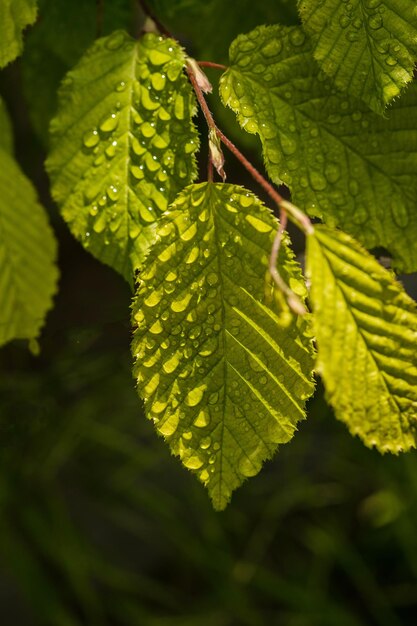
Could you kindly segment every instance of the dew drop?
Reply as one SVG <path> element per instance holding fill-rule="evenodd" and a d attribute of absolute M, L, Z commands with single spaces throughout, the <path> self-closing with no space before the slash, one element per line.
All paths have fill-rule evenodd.
<path fill-rule="evenodd" d="M 276 56 L 280 53 L 282 49 L 282 45 L 280 40 L 278 39 L 274 39 L 261 48 L 261 54 L 266 58 L 271 58 Z"/>
<path fill-rule="evenodd" d="M 158 305 L 162 298 L 163 294 L 161 290 L 153 290 L 149 296 L 145 299 L 144 300 L 144 304 L 148 307 L 153 307 L 157 305 Z"/>
<path fill-rule="evenodd" d="M 393 220 L 398 227 L 403 229 L 407 227 L 409 223 L 409 217 L 408 212 L 403 202 L 399 200 L 393 200 L 390 206 L 390 210 Z"/>
<path fill-rule="evenodd" d="M 167 417 L 162 424 L 158 424 L 157 429 L 162 435 L 167 437 L 173 435 L 177 429 L 179 421 L 179 415 L 177 411 Z"/>
<path fill-rule="evenodd" d="M 190 391 L 188 393 L 185 399 L 185 402 L 188 406 L 193 407 L 198 405 L 201 401 L 203 397 L 204 393 L 206 389 L 206 385 L 202 383 L 202 385 L 196 387 Z"/>
<path fill-rule="evenodd" d="M 204 428 L 208 426 L 210 422 L 210 416 L 208 412 L 203 410 L 201 410 L 196 418 L 193 423 L 197 428 Z"/>
<path fill-rule="evenodd" d="M 295 46 L 300 46 L 304 44 L 305 40 L 305 35 L 302 30 L 299 29 L 299 28 L 295 28 L 290 34 L 289 38 L 291 43 Z"/>
<path fill-rule="evenodd" d="M 158 387 L 160 378 L 159 373 L 155 373 L 152 377 L 144 387 L 143 389 L 145 398 L 149 398 L 156 390 Z"/>
<path fill-rule="evenodd" d="M 381 15 L 377 13 L 377 14 L 371 16 L 368 20 L 369 27 L 373 30 L 377 30 L 383 27 L 383 20 Z"/>
<path fill-rule="evenodd" d="M 189 304 L 192 297 L 192 294 L 188 293 L 186 293 L 182 299 L 172 301 L 170 306 L 171 310 L 177 313 L 185 311 Z"/>
<path fill-rule="evenodd" d="M 118 125 L 119 119 L 119 117 L 117 113 L 112 113 L 111 115 L 104 119 L 100 125 L 100 130 L 103 132 L 110 132 L 116 129 Z"/>
<path fill-rule="evenodd" d="M 154 125 L 154 124 L 147 122 L 145 122 L 140 126 L 139 130 L 142 135 L 146 138 L 150 138 L 154 136 L 156 132 Z"/>
<path fill-rule="evenodd" d="M 109 199 L 114 202 L 118 199 L 119 195 L 119 190 L 115 185 L 111 185 L 107 188 L 106 192 Z"/>
<path fill-rule="evenodd" d="M 148 57 L 152 65 L 156 66 L 160 66 L 163 65 L 168 62 L 172 59 L 171 55 L 165 53 L 160 50 L 153 49 L 148 51 Z"/>
<path fill-rule="evenodd" d="M 318 172 L 314 171 L 310 173 L 310 179 L 311 187 L 316 191 L 323 191 L 327 186 L 327 181 L 325 177 L 323 176 Z"/>
<path fill-rule="evenodd" d="M 204 462 L 198 455 L 194 455 L 182 460 L 183 463 L 186 468 L 195 470 L 200 469 L 204 464 Z"/>
<path fill-rule="evenodd" d="M 92 131 L 89 131 L 84 134 L 83 139 L 84 146 L 90 149 L 94 147 L 99 143 L 100 139 L 99 135 L 96 129 Z"/>
<path fill-rule="evenodd" d="M 177 352 L 172 357 L 163 363 L 162 367 L 164 371 L 168 374 L 172 373 L 176 370 L 180 363 L 180 358 Z"/>
<path fill-rule="evenodd" d="M 261 233 L 267 233 L 271 231 L 273 227 L 257 217 L 249 214 L 244 217 L 254 229 Z"/>
<path fill-rule="evenodd" d="M 149 329 L 149 331 L 152 335 L 153 334 L 157 335 L 163 332 L 163 327 L 160 322 L 159 320 L 156 320 Z"/>
<path fill-rule="evenodd" d="M 202 482 L 206 484 L 208 481 L 210 477 L 210 475 L 206 468 L 204 471 L 203 469 L 199 475 L 199 476 Z"/>

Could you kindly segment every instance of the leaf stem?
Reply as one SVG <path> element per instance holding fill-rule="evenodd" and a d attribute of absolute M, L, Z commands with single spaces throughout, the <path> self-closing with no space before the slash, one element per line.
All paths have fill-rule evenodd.
<path fill-rule="evenodd" d="M 186 70 L 209 129 L 209 144 L 217 144 L 214 149 L 209 150 L 208 178 L 212 182 L 213 164 L 225 181 L 225 174 L 223 169 L 224 159 L 219 144 L 225 145 L 245 168 L 256 182 L 260 185 L 278 207 L 280 211 L 280 222 L 277 234 L 274 240 L 270 256 L 269 265 L 270 276 L 281 291 L 285 294 L 288 305 L 293 312 L 299 315 L 305 315 L 307 310 L 300 298 L 295 294 L 282 278 L 277 268 L 278 256 L 283 236 L 289 216 L 296 225 L 307 235 L 313 234 L 314 230 L 312 223 L 304 213 L 289 201 L 285 200 L 233 143 L 218 127 L 208 106 L 201 86 L 202 78 L 198 76 L 199 72 L 198 66 L 211 66 L 208 61 L 196 64 L 192 58 L 186 65 Z"/>
<path fill-rule="evenodd" d="M 206 100 L 202 91 L 199 85 L 195 74 L 191 66 L 188 62 L 186 65 L 186 71 L 194 90 L 198 101 L 205 118 L 207 124 L 210 130 L 214 130 L 218 135 L 218 130 L 212 114 L 207 104 Z"/>
<path fill-rule="evenodd" d="M 197 61 L 198 65 L 202 67 L 206 67 L 220 70 L 225 71 L 229 68 L 228 67 L 222 64 L 217 63 L 209 61 Z"/>

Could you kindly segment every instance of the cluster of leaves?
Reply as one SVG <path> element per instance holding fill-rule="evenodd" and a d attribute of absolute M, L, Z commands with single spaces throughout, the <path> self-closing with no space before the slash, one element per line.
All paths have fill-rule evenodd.
<path fill-rule="evenodd" d="M 287 185 L 304 218 L 286 202 L 288 213 L 306 233 L 306 284 L 286 234 L 282 235 L 276 268 L 289 293 L 310 306 L 312 313 L 298 316 L 271 277 L 269 257 L 280 222 L 250 191 L 232 184 L 196 181 L 199 140 L 193 120 L 197 108 L 195 95 L 184 69 L 194 75 L 193 85 L 201 102 L 204 98 L 192 62 L 176 39 L 147 31 L 136 40 L 120 29 L 96 40 L 66 75 L 60 86 L 57 111 L 51 123 L 47 164 L 53 196 L 74 236 L 97 258 L 139 285 L 133 304 L 134 341 L 132 345 L 135 378 L 148 415 L 180 460 L 207 486 L 216 509 L 224 508 L 233 490 L 260 470 L 261 463 L 292 438 L 314 388 L 313 371 L 320 372 L 337 417 L 367 444 L 395 453 L 416 446 L 417 406 L 417 308 L 390 271 L 384 269 L 367 249 L 386 248 L 396 269 L 408 272 L 417 270 L 416 166 L 417 91 L 412 83 L 396 102 L 391 102 L 411 80 L 416 56 L 417 13 L 411 0 L 399 4 L 377 0 L 357 2 L 303 0 L 298 4 L 302 25 L 262 25 L 232 41 L 227 69 L 220 79 L 220 100 L 235 112 L 241 128 L 260 137 L 267 174 L 274 183 Z M 53 237 L 31 187 L 11 157 L 10 129 L 4 109 L 0 109 L 0 160 L 1 279 L 2 293 L 0 343 L 17 337 L 36 339 L 56 287 L 55 248 Z M 22 29 L 36 20 L 35 0 L 1 4 L 0 22 L 5 32 L 0 44 L 0 62 L 4 66 L 22 51 Z M 215 143 L 219 162 L 221 135 L 209 120 L 211 144 Z M 170 12 L 163 1 L 154 3 L 158 13 Z M 307 215 L 323 222 L 306 228 Z M 46 0 L 42 5 L 46 23 L 51 9 Z M 27 72 L 30 80 L 36 73 L 36 60 Z"/>

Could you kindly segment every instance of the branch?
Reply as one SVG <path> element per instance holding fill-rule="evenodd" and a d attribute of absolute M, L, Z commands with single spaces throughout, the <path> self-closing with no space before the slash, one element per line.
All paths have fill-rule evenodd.
<path fill-rule="evenodd" d="M 223 71 L 227 71 L 228 67 L 222 64 L 217 63 L 209 61 L 199 61 L 197 62 L 200 67 L 205 67 L 222 70 Z"/>
<path fill-rule="evenodd" d="M 289 201 L 285 200 L 242 153 L 235 145 L 217 126 L 202 91 L 211 92 L 211 86 L 207 78 L 200 68 L 201 63 L 197 64 L 193 59 L 189 59 L 186 66 L 186 70 L 209 129 L 209 180 L 212 181 L 212 166 L 214 166 L 225 181 L 225 174 L 223 169 L 224 159 L 219 144 L 223 143 L 234 155 L 250 174 L 255 181 L 259 184 L 279 208 L 280 212 L 280 225 L 272 246 L 269 264 L 269 271 L 272 279 L 286 297 L 288 305 L 293 312 L 299 315 L 305 315 L 307 310 L 300 298 L 292 291 L 282 278 L 277 268 L 278 255 L 289 215 L 294 223 L 307 235 L 311 234 L 314 230 L 312 223 L 304 213 Z"/>
<path fill-rule="evenodd" d="M 144 14 L 150 18 L 155 24 L 159 32 L 169 38 L 173 38 L 171 34 L 148 7 L 146 0 L 137 0 Z"/>

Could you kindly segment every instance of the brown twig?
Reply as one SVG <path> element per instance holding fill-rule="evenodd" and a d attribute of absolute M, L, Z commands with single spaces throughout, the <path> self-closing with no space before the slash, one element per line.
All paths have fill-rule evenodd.
<path fill-rule="evenodd" d="M 155 24 L 160 33 L 168 37 L 173 38 L 172 35 L 159 20 L 149 8 L 147 4 L 146 0 L 137 0 L 144 14 L 150 18 Z"/>
<path fill-rule="evenodd" d="M 228 67 L 222 64 L 217 63 L 209 61 L 199 61 L 197 62 L 200 67 L 205 67 L 209 68 L 218 69 L 224 71 L 228 69 Z"/>
<path fill-rule="evenodd" d="M 314 233 L 313 225 L 307 216 L 294 205 L 283 198 L 242 153 L 235 145 L 217 126 L 203 93 L 193 62 L 186 65 L 186 70 L 207 123 L 209 130 L 209 142 L 213 140 L 213 135 L 229 149 L 255 180 L 264 190 L 279 208 L 280 212 L 280 223 L 271 251 L 269 263 L 269 273 L 274 282 L 285 295 L 289 306 L 298 316 L 308 313 L 302 301 L 290 288 L 282 278 L 277 268 L 278 255 L 289 216 L 307 235 Z M 213 167 L 213 152 L 209 150 L 209 180 L 212 181 Z M 224 159 L 221 168 L 217 167 L 218 172 L 225 178 L 223 167 Z"/>

